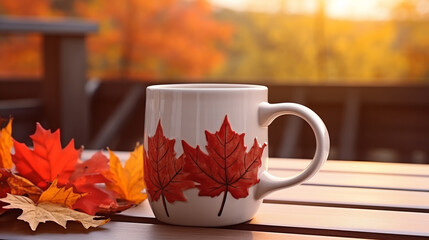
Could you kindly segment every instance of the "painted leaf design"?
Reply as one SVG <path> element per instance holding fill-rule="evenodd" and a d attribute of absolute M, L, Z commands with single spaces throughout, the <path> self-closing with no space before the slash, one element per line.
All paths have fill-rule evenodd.
<path fill-rule="evenodd" d="M 184 155 L 182 155 L 178 158 L 176 158 L 176 153 L 174 149 L 175 141 L 174 139 L 169 139 L 164 136 L 163 129 L 159 120 L 156 131 L 154 136 L 148 138 L 148 148 L 147 155 L 144 159 L 144 177 L 149 195 L 153 201 L 157 201 L 161 198 L 167 216 L 169 216 L 168 210 L 166 204 L 166 200 L 171 203 L 175 201 L 186 201 L 183 191 L 187 189 L 192 188 L 195 186 L 192 181 L 188 180 L 187 175 L 183 170 L 184 164 Z"/>
<path fill-rule="evenodd" d="M 63 205 L 53 203 L 49 202 L 43 202 L 36 204 L 30 199 L 24 196 L 18 196 L 10 194 L 7 194 L 7 197 L 0 199 L 3 202 L 10 204 L 3 207 L 9 209 L 20 209 L 24 212 L 17 218 L 19 219 L 28 222 L 32 230 L 35 231 L 39 223 L 43 223 L 47 221 L 52 221 L 66 228 L 67 221 L 78 221 L 87 229 L 90 227 L 97 227 L 102 225 L 110 221 L 110 219 L 94 219 L 99 217 L 92 216 L 85 213 L 79 212 L 71 209 Z"/>
<path fill-rule="evenodd" d="M 11 134 L 12 134 L 12 119 L 10 119 L 8 123 L 5 127 L 0 130 L 0 168 L 2 168 L 11 169 L 13 165 L 12 159 L 11 150 L 13 146 L 13 142 Z"/>
<path fill-rule="evenodd" d="M 88 193 L 81 198 L 79 198 L 73 206 L 74 209 L 79 209 L 89 214 L 94 215 L 98 212 L 114 212 L 118 207 L 116 197 L 109 191 L 98 187 L 98 184 L 103 183 L 108 183 L 111 181 L 106 177 L 106 173 L 110 171 L 108 165 L 109 159 L 100 151 L 92 155 L 90 159 L 85 161 L 79 161 L 76 165 L 75 171 L 70 177 L 68 186 L 73 186 L 77 193 Z"/>
<path fill-rule="evenodd" d="M 81 152 L 74 148 L 74 140 L 72 139 L 66 147 L 62 150 L 60 139 L 60 131 L 58 130 L 53 133 L 49 130 L 46 130 L 38 123 L 36 127 L 36 132 L 31 137 L 34 147 L 31 151 L 25 144 L 14 141 L 15 154 L 12 155 L 12 159 L 16 166 L 17 171 L 21 175 L 37 185 L 39 188 L 46 189 L 54 179 L 58 178 L 58 184 L 63 185 L 67 183 L 70 176 L 73 173 L 75 166 Z"/>
<path fill-rule="evenodd" d="M 142 192 L 145 188 L 145 185 L 143 177 L 143 145 L 138 145 L 135 149 L 130 155 L 129 159 L 125 162 L 125 166 L 123 167 L 118 157 L 109 149 L 110 165 L 109 178 L 113 181 L 106 183 L 106 188 L 115 192 L 119 195 L 119 198 L 138 204 L 147 198 L 146 194 Z"/>
<path fill-rule="evenodd" d="M 236 199 L 248 196 L 248 188 L 260 182 L 257 177 L 258 169 L 261 165 L 261 157 L 266 144 L 260 146 L 255 137 L 254 143 L 250 150 L 246 153 L 246 147 L 244 144 L 244 133 L 240 134 L 233 131 L 226 115 L 223 123 L 220 128 L 216 133 L 205 132 L 207 143 L 206 148 L 207 154 L 202 151 L 199 146 L 193 149 L 189 144 L 182 140 L 183 149 L 186 156 L 185 161 L 185 171 L 190 173 L 189 178 L 198 183 L 196 186 L 199 190 L 199 195 L 213 197 L 218 196 L 223 192 L 223 199 L 217 216 L 221 216 L 226 200 L 228 192 Z"/>

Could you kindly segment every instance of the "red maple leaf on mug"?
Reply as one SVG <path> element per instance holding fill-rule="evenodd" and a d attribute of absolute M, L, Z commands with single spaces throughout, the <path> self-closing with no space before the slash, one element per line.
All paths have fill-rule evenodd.
<path fill-rule="evenodd" d="M 261 165 L 261 157 L 266 144 L 260 146 L 255 137 L 253 145 L 250 150 L 246 152 L 247 147 L 244 144 L 244 133 L 240 134 L 233 131 L 231 127 L 227 116 L 225 116 L 223 123 L 220 128 L 216 133 L 212 133 L 205 131 L 207 142 L 206 149 L 208 154 L 204 153 L 199 146 L 193 149 L 189 144 L 182 140 L 182 144 L 185 155 L 185 171 L 189 173 L 188 178 L 198 183 L 197 187 L 199 190 L 199 196 L 208 196 L 213 197 L 218 196 L 223 193 L 223 198 L 218 215 L 220 217 L 226 202 L 228 192 L 236 199 L 248 197 L 248 189 L 259 182 L 258 175 L 258 169 Z"/>
<path fill-rule="evenodd" d="M 144 159 L 144 179 L 146 183 L 148 193 L 153 201 L 158 201 L 161 197 L 166 215 L 169 216 L 168 209 L 167 210 L 166 200 L 171 203 L 175 201 L 186 201 L 183 191 L 187 189 L 195 187 L 195 184 L 187 178 L 187 174 L 183 171 L 184 165 L 184 155 L 182 155 L 178 158 L 176 158 L 176 153 L 174 149 L 175 141 L 174 139 L 169 139 L 164 136 L 163 129 L 159 120 L 156 131 L 153 137 L 148 137 L 148 149 L 147 154 Z"/>

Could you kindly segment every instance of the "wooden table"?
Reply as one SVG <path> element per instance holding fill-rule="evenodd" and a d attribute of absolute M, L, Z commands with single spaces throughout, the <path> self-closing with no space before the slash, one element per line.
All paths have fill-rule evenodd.
<path fill-rule="evenodd" d="M 348 238 L 381 239 L 420 239 L 429 238 L 429 165 L 338 161 L 328 160 L 319 173 L 309 181 L 301 185 L 273 193 L 267 197 L 254 218 L 249 222 L 228 227 L 212 228 L 184 227 L 162 224 L 155 219 L 147 201 L 136 207 L 125 211 L 113 217 L 111 222 L 99 228 L 92 228 L 86 231 L 79 223 L 68 223 L 68 228 L 64 229 L 53 223 L 40 224 L 36 232 L 32 232 L 26 223 L 15 219 L 19 212 L 0 217 L 0 238 L 15 239 L 145 239 L 335 239 Z M 307 165 L 309 160 L 279 159 L 270 159 L 270 171 L 279 176 L 286 176 L 297 173 Z"/>

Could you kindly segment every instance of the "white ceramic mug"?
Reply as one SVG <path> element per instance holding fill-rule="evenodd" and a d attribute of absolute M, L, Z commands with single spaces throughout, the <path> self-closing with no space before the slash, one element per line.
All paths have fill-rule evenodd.
<path fill-rule="evenodd" d="M 147 88 L 144 139 L 144 174 L 150 205 L 157 219 L 165 223 L 194 226 L 220 226 L 236 224 L 250 220 L 255 214 L 264 196 L 273 191 L 298 184 L 314 175 L 326 160 L 329 152 L 329 135 L 323 122 L 313 111 L 306 107 L 295 103 L 285 103 L 271 104 L 267 102 L 268 89 L 264 86 L 237 84 L 173 84 L 169 85 L 155 85 Z M 296 115 L 305 120 L 313 129 L 316 140 L 315 156 L 307 168 L 297 175 L 287 178 L 278 178 L 267 172 L 268 150 L 268 126 L 275 118 L 285 114 Z"/>

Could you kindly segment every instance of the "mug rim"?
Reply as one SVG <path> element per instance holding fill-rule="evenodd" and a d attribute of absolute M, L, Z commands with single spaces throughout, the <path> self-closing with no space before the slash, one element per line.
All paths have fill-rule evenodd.
<path fill-rule="evenodd" d="M 179 84 L 162 84 L 152 85 L 147 87 L 148 90 L 155 90 L 178 91 L 220 91 L 218 90 L 227 91 L 232 91 L 255 90 L 265 90 L 269 89 L 266 86 L 253 84 L 241 84 L 221 83 L 183 83 Z"/>

